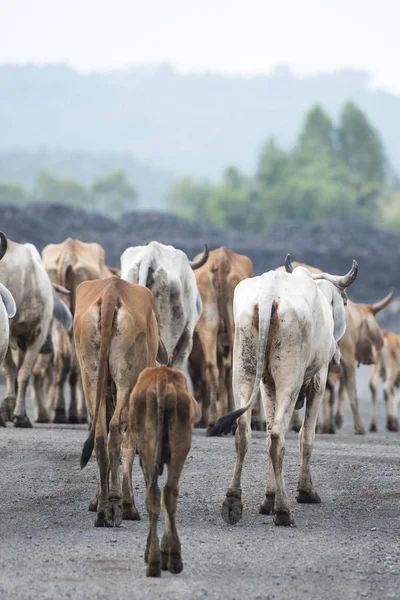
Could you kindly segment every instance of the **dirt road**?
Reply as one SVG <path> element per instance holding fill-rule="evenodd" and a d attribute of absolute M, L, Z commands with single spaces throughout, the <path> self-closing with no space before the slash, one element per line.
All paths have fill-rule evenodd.
<path fill-rule="evenodd" d="M 96 467 L 94 458 L 83 472 L 79 467 L 79 456 L 87 431 L 85 427 L 37 426 L 31 430 L 18 430 L 10 426 L 0 432 L 0 598 L 5 600 L 28 599 L 85 599 L 131 600 L 147 598 L 200 599 L 318 599 L 399 598 L 400 583 L 400 434 L 389 434 L 383 428 L 383 406 L 380 402 L 379 434 L 354 437 L 348 410 L 344 430 L 335 436 L 317 435 L 313 464 L 314 483 L 323 500 L 321 505 L 298 505 L 295 501 L 298 467 L 297 435 L 289 433 L 285 461 L 286 480 L 296 523 L 296 528 L 275 527 L 271 518 L 257 514 L 264 494 L 266 471 L 265 434 L 254 433 L 244 467 L 243 486 L 244 509 L 242 522 L 235 526 L 228 526 L 221 519 L 220 508 L 234 465 L 234 441 L 232 437 L 207 439 L 202 431 L 195 431 L 193 444 L 181 482 L 178 510 L 178 525 L 181 538 L 184 567 L 182 574 L 175 576 L 168 573 L 156 580 L 146 579 L 143 558 L 148 523 L 144 503 L 144 481 L 137 462 L 134 469 L 135 500 L 143 518 L 141 522 L 124 522 L 120 529 L 94 529 L 94 516 L 86 510 L 96 484 Z M 360 370 L 363 423 L 368 424 L 369 406 L 365 370 Z"/>

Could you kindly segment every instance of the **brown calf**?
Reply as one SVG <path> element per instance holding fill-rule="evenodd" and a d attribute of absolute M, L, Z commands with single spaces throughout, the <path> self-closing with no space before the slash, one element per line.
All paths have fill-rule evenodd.
<path fill-rule="evenodd" d="M 146 484 L 146 503 L 149 519 L 149 532 L 145 554 L 145 561 L 147 565 L 147 576 L 159 577 L 162 569 L 175 574 L 182 572 L 181 548 L 175 521 L 178 493 L 178 484 L 186 458 L 191 446 L 192 432 L 192 424 L 200 419 L 201 411 L 197 402 L 189 393 L 185 377 L 182 372 L 165 367 L 145 369 L 139 377 L 130 399 L 128 437 L 132 439 L 132 444 L 139 456 Z M 164 465 L 168 466 L 167 480 L 163 492 L 163 504 L 165 516 L 165 527 L 160 550 L 157 532 L 157 523 L 160 512 L 161 493 L 158 484 L 158 477 L 162 474 Z"/>
<path fill-rule="evenodd" d="M 133 520 L 140 518 L 134 503 L 132 484 L 132 469 L 134 456 L 128 444 L 124 443 L 122 460 L 123 474 L 122 495 L 119 469 L 122 435 L 126 429 L 130 394 L 143 368 L 155 366 L 158 346 L 158 327 L 153 308 L 153 297 L 149 289 L 115 278 L 83 282 L 77 289 L 74 323 L 74 337 L 77 355 L 82 375 L 82 382 L 92 423 L 89 436 L 84 445 L 81 458 L 81 467 L 86 466 L 95 445 L 99 472 L 99 488 L 90 508 L 98 511 L 95 526 L 119 526 L 123 518 Z M 159 352 L 158 361 L 166 363 L 166 357 Z M 107 387 L 112 391 L 111 395 L 106 395 Z"/>
<path fill-rule="evenodd" d="M 232 352 L 234 332 L 233 305 L 233 296 L 236 285 L 244 279 L 252 276 L 252 263 L 248 257 L 234 252 L 224 247 L 210 251 L 208 260 L 204 265 L 195 271 L 195 275 L 203 306 L 202 313 L 197 323 L 195 332 L 193 350 L 189 360 L 189 367 L 194 387 L 199 395 L 196 396 L 198 401 L 202 400 L 202 425 L 209 429 L 214 425 L 218 417 L 233 409 L 232 380 Z M 219 401 L 219 412 L 217 401 Z"/>
<path fill-rule="evenodd" d="M 400 383 L 400 336 L 387 330 L 383 330 L 384 345 L 380 352 L 377 352 L 375 364 L 371 365 L 370 376 L 370 382 L 369 382 L 372 398 L 372 410 L 370 428 L 371 432 L 377 432 L 376 415 L 376 395 L 378 379 L 381 377 L 383 381 L 383 392 L 386 410 L 386 426 L 389 431 L 399 431 L 398 408 L 398 403 Z"/>

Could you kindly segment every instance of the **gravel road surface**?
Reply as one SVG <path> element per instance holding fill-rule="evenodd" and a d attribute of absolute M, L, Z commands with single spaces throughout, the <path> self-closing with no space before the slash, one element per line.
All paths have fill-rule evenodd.
<path fill-rule="evenodd" d="M 180 575 L 162 574 L 161 579 L 146 579 L 143 559 L 148 523 L 144 502 L 143 478 L 136 460 L 134 470 L 136 502 L 142 517 L 141 522 L 124 522 L 119 529 L 97 529 L 93 527 L 94 515 L 86 509 L 96 487 L 96 465 L 93 457 L 85 471 L 79 469 L 79 455 L 88 430 L 83 426 L 36 425 L 33 430 L 18 430 L 10 426 L 0 432 L 0 600 L 85 599 L 131 600 L 147 598 L 200 599 L 321 599 L 325 600 L 371 598 L 380 600 L 400 597 L 400 434 L 385 432 L 383 404 L 379 402 L 379 433 L 360 437 L 353 434 L 350 414 L 347 409 L 344 429 L 337 436 L 317 435 L 313 461 L 314 482 L 323 502 L 319 505 L 298 505 L 295 500 L 298 471 L 297 435 L 288 434 L 285 462 L 286 483 L 292 503 L 296 528 L 275 527 L 271 518 L 260 515 L 257 510 L 263 499 L 266 477 L 265 433 L 254 433 L 244 467 L 243 488 L 244 511 L 242 520 L 235 526 L 226 526 L 220 515 L 221 506 L 233 469 L 235 451 L 233 437 L 208 439 L 200 429 L 195 431 L 192 447 L 181 481 L 178 509 L 178 528 L 181 540 L 184 569 Z M 360 368 L 359 375 L 363 420 L 368 425 L 369 405 L 366 369 Z"/>

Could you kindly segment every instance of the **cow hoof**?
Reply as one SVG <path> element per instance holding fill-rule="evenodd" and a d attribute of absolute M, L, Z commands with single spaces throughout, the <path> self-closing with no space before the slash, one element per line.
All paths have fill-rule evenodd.
<path fill-rule="evenodd" d="M 86 415 L 79 415 L 78 418 L 78 423 L 81 424 L 86 424 L 88 422 L 87 417 Z"/>
<path fill-rule="evenodd" d="M 1 405 L 0 412 L 2 417 L 4 421 L 8 421 L 12 422 L 13 420 L 13 415 L 15 407 L 16 401 L 16 397 L 12 396 L 6 396 L 3 401 Z"/>
<path fill-rule="evenodd" d="M 3 418 L 0 412 L 0 427 L 6 427 L 6 422 Z"/>
<path fill-rule="evenodd" d="M 261 431 L 261 425 L 259 421 L 253 421 L 252 419 L 251 424 L 251 430 L 254 431 Z"/>
<path fill-rule="evenodd" d="M 42 414 L 44 415 L 39 415 L 37 419 L 35 419 L 35 423 L 44 424 L 46 424 L 50 423 L 50 419 L 48 415 Z"/>
<path fill-rule="evenodd" d="M 97 498 L 92 500 L 91 500 L 89 504 L 88 510 L 91 512 L 97 512 L 97 508 L 98 504 Z"/>
<path fill-rule="evenodd" d="M 135 506 L 129 505 L 123 505 L 123 520 L 137 521 L 141 520 L 140 514 L 139 513 Z"/>
<path fill-rule="evenodd" d="M 66 414 L 64 410 L 57 410 L 56 409 L 55 414 L 53 421 L 54 424 L 66 424 L 67 422 Z"/>
<path fill-rule="evenodd" d="M 20 428 L 32 428 L 32 425 L 27 415 L 14 415 L 13 420 L 14 426 Z"/>
<path fill-rule="evenodd" d="M 161 575 L 161 569 L 160 564 L 152 564 L 154 565 L 149 565 L 147 566 L 146 575 L 148 577 L 160 577 Z"/>
<path fill-rule="evenodd" d="M 167 551 L 161 551 L 161 569 L 165 571 L 168 570 L 169 554 L 169 552 Z M 146 561 L 145 561 L 146 563 L 148 562 Z"/>
<path fill-rule="evenodd" d="M 183 564 L 182 562 L 180 553 L 176 553 L 170 552 L 169 555 L 168 566 L 168 570 L 173 574 L 178 574 L 182 572 L 183 568 Z"/>
<path fill-rule="evenodd" d="M 333 425 L 324 425 L 322 428 L 322 433 L 327 434 L 334 434 L 336 433 L 335 429 Z"/>
<path fill-rule="evenodd" d="M 241 517 L 242 517 L 243 505 L 241 501 L 237 496 L 231 495 L 224 500 L 222 507 L 221 514 L 224 521 L 228 524 L 235 524 L 240 521 Z"/>
<path fill-rule="evenodd" d="M 119 527 L 123 520 L 123 511 L 122 504 L 111 504 L 106 508 L 105 515 L 106 526 L 111 527 Z"/>
<path fill-rule="evenodd" d="M 207 424 L 204 420 L 203 417 L 198 423 L 194 424 L 194 428 L 201 428 L 199 429 L 207 428 Z"/>
<path fill-rule="evenodd" d="M 210 433 L 215 424 L 215 422 L 211 423 L 209 423 L 207 428 L 206 431 L 206 436 L 209 437 L 210 437 Z"/>
<path fill-rule="evenodd" d="M 294 525 L 294 521 L 289 510 L 285 510 L 281 511 L 275 511 L 273 519 L 276 526 L 292 526 Z"/>
<path fill-rule="evenodd" d="M 105 512 L 103 511 L 99 511 L 97 514 L 97 516 L 94 522 L 94 526 L 97 527 L 106 527 Z"/>
<path fill-rule="evenodd" d="M 259 513 L 264 515 L 268 515 L 272 512 L 273 512 L 275 500 L 275 495 L 273 494 L 269 494 L 267 495 L 266 495 L 265 499 L 261 505 L 259 511 Z"/>
<path fill-rule="evenodd" d="M 296 432 L 296 433 L 300 432 L 301 426 L 301 422 L 300 424 L 294 423 L 296 424 L 293 424 L 290 430 L 291 431 Z"/>
<path fill-rule="evenodd" d="M 68 419 L 68 423 L 70 424 L 74 424 L 75 425 L 80 423 L 80 421 L 77 415 L 69 415 Z"/>
<path fill-rule="evenodd" d="M 375 423 L 371 423 L 369 430 L 369 432 L 378 432 L 377 427 Z"/>
<path fill-rule="evenodd" d="M 398 419 L 397 419 L 393 417 L 389 417 L 387 421 L 387 425 L 386 426 L 388 431 L 397 432 L 399 431 L 399 424 Z"/>
<path fill-rule="evenodd" d="M 337 413 L 335 417 L 335 423 L 337 427 L 338 428 L 340 429 L 342 427 L 343 423 L 343 419 L 342 415 L 341 415 Z"/>
<path fill-rule="evenodd" d="M 354 431 L 356 435 L 365 435 L 366 433 L 365 429 L 363 425 L 358 425 L 357 427 L 356 425 Z"/>
<path fill-rule="evenodd" d="M 303 504 L 303 503 L 308 504 L 316 504 L 321 503 L 321 499 L 317 492 L 313 491 L 311 492 L 303 490 L 298 490 L 298 494 L 296 498 L 297 502 Z"/>

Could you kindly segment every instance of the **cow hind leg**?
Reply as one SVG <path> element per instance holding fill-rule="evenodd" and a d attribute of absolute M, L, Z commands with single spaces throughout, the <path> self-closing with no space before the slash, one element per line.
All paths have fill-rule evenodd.
<path fill-rule="evenodd" d="M 377 432 L 377 409 L 376 411 L 377 403 L 377 388 L 379 377 L 379 368 L 375 365 L 370 366 L 370 373 L 369 386 L 371 393 L 371 417 L 369 431 L 372 432 Z"/>
<path fill-rule="evenodd" d="M 361 418 L 359 411 L 359 405 L 357 395 L 356 384 L 355 371 L 355 367 L 352 365 L 350 368 L 346 367 L 344 369 L 344 375 L 345 385 L 349 399 L 351 408 L 353 415 L 354 430 L 356 434 L 365 434 L 365 429 L 363 424 Z"/>
<path fill-rule="evenodd" d="M 177 432 L 178 436 L 179 444 L 175 444 L 175 448 L 171 448 L 171 459 L 168 468 L 167 482 L 164 488 L 164 503 L 165 525 L 164 534 L 161 544 L 161 566 L 163 570 L 168 569 L 171 573 L 176 574 L 181 572 L 183 568 L 181 553 L 181 547 L 176 525 L 176 514 L 178 494 L 178 484 L 187 455 L 190 449 L 190 424 L 188 421 L 186 431 Z M 186 445 L 182 443 L 187 431 L 189 432 L 189 443 Z"/>
<path fill-rule="evenodd" d="M 106 407 L 104 402 L 101 402 L 95 437 L 95 449 L 97 461 L 99 469 L 99 491 L 97 509 L 97 516 L 95 522 L 95 527 L 104 527 L 109 525 L 106 519 L 106 511 L 108 503 L 108 487 L 109 463 L 107 447 L 106 424 Z"/>
<path fill-rule="evenodd" d="M 45 341 L 46 337 L 42 332 L 38 337 L 26 350 L 22 365 L 19 371 L 17 379 L 18 388 L 16 404 L 13 417 L 14 426 L 22 428 L 31 428 L 32 425 L 26 413 L 26 394 L 27 388 L 34 364 Z"/>
<path fill-rule="evenodd" d="M 311 457 L 315 439 L 315 429 L 321 402 L 324 395 L 324 388 L 326 377 L 326 372 L 315 376 L 313 386 L 309 389 L 307 394 L 305 418 L 303 424 L 299 437 L 300 457 L 300 473 L 298 487 L 297 503 L 320 503 L 321 500 L 313 485 L 311 476 L 310 467 Z"/>
<path fill-rule="evenodd" d="M 4 425 L 6 421 L 12 421 L 12 416 L 14 412 L 16 401 L 16 381 L 17 369 L 13 359 L 11 348 L 9 346 L 8 348 L 3 366 L 6 377 L 6 394 L 1 404 L 0 415 Z"/>
<path fill-rule="evenodd" d="M 140 453 L 140 458 L 146 483 L 146 504 L 149 520 L 149 531 L 144 559 L 147 566 L 146 576 L 151 577 L 160 577 L 161 573 L 161 556 L 158 536 L 157 533 L 157 525 L 161 508 L 161 493 L 158 484 L 158 477 L 154 474 L 153 469 L 154 444 L 147 440 L 147 446 L 144 453 Z"/>
<path fill-rule="evenodd" d="M 283 474 L 283 463 L 285 452 L 285 434 L 289 424 L 300 391 L 300 387 L 289 393 L 285 391 L 280 392 L 279 388 L 277 385 L 276 398 L 276 412 L 273 427 L 272 425 L 270 436 L 271 440 L 270 445 L 270 457 L 272 462 L 276 485 L 274 509 L 274 524 L 279 525 L 289 526 L 294 523 L 289 504 Z"/>
<path fill-rule="evenodd" d="M 122 496 L 123 518 L 125 520 L 140 520 L 140 515 L 135 505 L 132 480 L 132 476 L 133 466 L 136 450 L 129 425 L 127 432 L 121 446 L 123 476 L 122 487 Z"/>
<path fill-rule="evenodd" d="M 269 464 L 268 473 L 267 485 L 266 487 L 265 498 L 259 509 L 260 514 L 267 515 L 274 511 L 276 485 L 274 471 L 270 455 L 271 438 L 270 436 L 271 430 L 275 417 L 275 399 L 270 397 L 264 384 L 261 384 L 261 393 L 267 421 L 267 440 L 268 466 Z"/>

